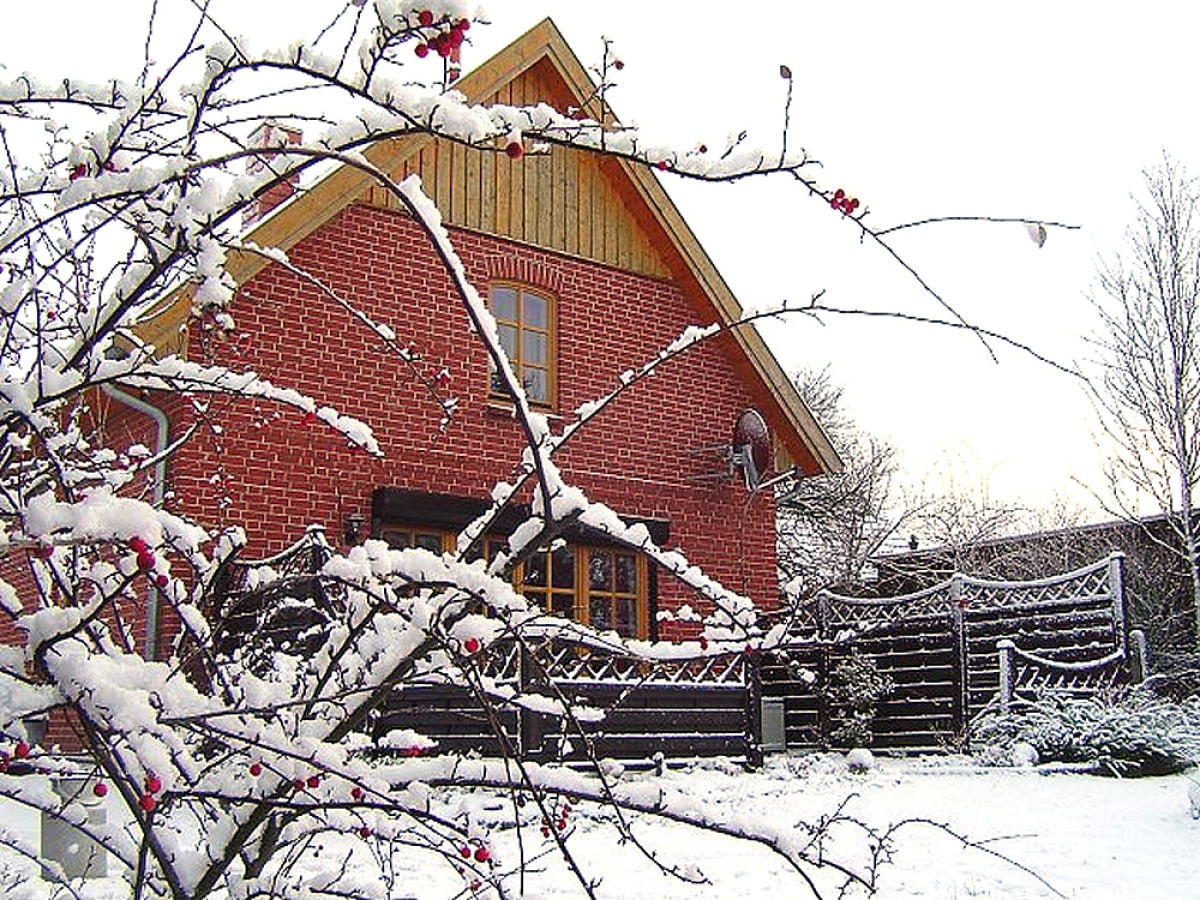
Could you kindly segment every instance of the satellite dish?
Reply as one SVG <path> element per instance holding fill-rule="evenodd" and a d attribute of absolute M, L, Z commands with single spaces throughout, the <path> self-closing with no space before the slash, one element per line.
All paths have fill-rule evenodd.
<path fill-rule="evenodd" d="M 731 445 L 730 466 L 741 468 L 744 476 L 747 489 L 754 490 L 758 487 L 762 475 L 772 468 L 772 446 L 769 431 L 763 417 L 755 409 L 747 409 L 738 418 L 734 427 Z"/>

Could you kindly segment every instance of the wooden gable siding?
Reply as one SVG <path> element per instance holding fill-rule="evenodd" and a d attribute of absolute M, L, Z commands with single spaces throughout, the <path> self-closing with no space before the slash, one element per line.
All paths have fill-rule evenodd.
<path fill-rule="evenodd" d="M 528 154 L 516 162 L 501 152 L 472 149 L 441 140 L 427 141 L 392 174 L 398 180 L 416 172 L 448 224 L 508 238 L 650 276 L 666 277 L 671 273 L 642 224 L 632 215 L 618 190 L 613 161 L 580 151 L 557 148 L 546 154 Z M 543 62 L 526 71 L 483 102 L 522 105 L 560 101 L 551 89 L 551 82 L 539 72 Z M 377 186 L 370 188 L 365 199 L 372 205 L 392 209 L 400 208 L 393 194 Z"/>

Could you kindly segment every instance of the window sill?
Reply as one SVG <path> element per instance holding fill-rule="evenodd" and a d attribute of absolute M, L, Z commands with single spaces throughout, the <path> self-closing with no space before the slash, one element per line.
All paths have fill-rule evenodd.
<path fill-rule="evenodd" d="M 515 418 L 515 407 L 512 402 L 495 399 L 487 399 L 485 409 L 486 413 L 490 416 L 509 418 Z M 548 421 L 556 423 L 565 421 L 564 417 L 547 409 L 531 406 L 531 412 L 545 416 Z"/>

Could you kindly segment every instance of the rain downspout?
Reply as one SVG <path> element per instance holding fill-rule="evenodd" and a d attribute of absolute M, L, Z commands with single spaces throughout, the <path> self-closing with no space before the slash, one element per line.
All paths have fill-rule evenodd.
<path fill-rule="evenodd" d="M 166 455 L 169 437 L 169 421 L 167 415 L 159 408 L 108 383 L 100 385 L 104 393 L 118 402 L 151 418 L 155 422 L 156 432 L 154 453 L 156 460 L 153 474 L 152 505 L 160 510 L 164 501 L 167 469 Z M 148 660 L 154 661 L 157 656 L 160 592 L 152 583 L 147 590 L 147 598 L 145 655 Z"/>

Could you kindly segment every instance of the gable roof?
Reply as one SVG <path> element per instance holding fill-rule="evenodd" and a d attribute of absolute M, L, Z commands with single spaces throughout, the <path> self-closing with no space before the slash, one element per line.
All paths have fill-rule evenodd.
<path fill-rule="evenodd" d="M 580 231 L 569 231 L 543 223 L 527 223 L 516 207 L 506 216 L 501 209 L 472 221 L 439 203 L 448 224 L 470 227 L 655 275 L 670 275 L 681 287 L 700 314 L 728 324 L 742 317 L 740 305 L 653 172 L 627 160 L 574 151 L 601 171 L 587 176 L 604 191 L 615 191 L 628 217 L 621 232 L 634 232 L 633 247 L 626 236 L 619 243 L 611 235 L 583 234 L 600 207 L 573 210 Z M 472 102 L 486 102 L 523 81 L 525 91 L 538 90 L 549 95 L 531 99 L 582 107 L 595 118 L 594 83 L 553 22 L 548 17 L 454 85 Z M 730 329 L 733 362 L 773 428 L 778 449 L 806 475 L 834 472 L 842 467 L 836 451 L 755 328 Z M 246 236 L 254 244 L 287 250 L 322 227 L 351 203 L 369 199 L 375 182 L 357 167 L 341 166 L 257 223 Z M 419 134 L 377 142 L 365 151 L 369 160 L 382 170 L 398 174 L 406 170 L 421 171 L 427 163 L 421 155 L 436 151 L 436 138 Z M 181 350 L 190 304 L 182 294 L 155 314 L 141 330 L 143 339 L 164 349 Z M 258 254 L 230 254 L 227 270 L 239 287 L 270 263 Z M 513 179 L 515 192 L 524 188 L 522 168 L 517 165 Z M 554 180 L 563 173 L 544 169 L 542 177 Z M 511 96 L 512 103 L 524 104 L 532 98 Z M 495 159 L 495 154 L 482 154 L 484 161 Z"/>

